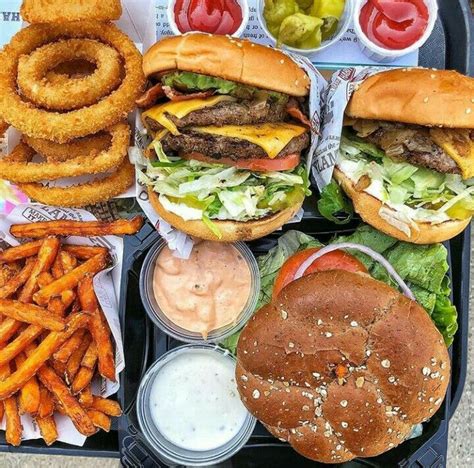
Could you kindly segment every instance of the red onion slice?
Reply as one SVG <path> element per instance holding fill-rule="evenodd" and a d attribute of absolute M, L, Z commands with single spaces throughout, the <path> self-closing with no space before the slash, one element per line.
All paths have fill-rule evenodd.
<path fill-rule="evenodd" d="M 413 300 L 416 300 L 414 295 L 410 289 L 404 281 L 398 274 L 390 263 L 380 254 L 366 246 L 354 243 L 346 243 L 334 244 L 324 247 L 314 253 L 303 262 L 295 273 L 294 279 L 298 279 L 302 277 L 305 272 L 314 261 L 328 253 L 336 250 L 345 249 L 352 249 L 360 251 L 382 264 L 389 274 L 397 283 L 400 287 L 404 295 Z"/>

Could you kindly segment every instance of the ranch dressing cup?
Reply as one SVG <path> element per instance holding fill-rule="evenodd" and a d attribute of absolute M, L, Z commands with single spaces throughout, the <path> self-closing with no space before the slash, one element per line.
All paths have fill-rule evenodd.
<path fill-rule="evenodd" d="M 203 466 L 220 463 L 237 453 L 246 443 L 254 430 L 256 419 L 249 413 L 241 402 L 235 381 L 235 358 L 220 347 L 204 344 L 192 344 L 176 348 L 161 356 L 149 369 L 141 382 L 137 397 L 137 414 L 139 425 L 145 441 L 165 463 L 170 465 Z"/>

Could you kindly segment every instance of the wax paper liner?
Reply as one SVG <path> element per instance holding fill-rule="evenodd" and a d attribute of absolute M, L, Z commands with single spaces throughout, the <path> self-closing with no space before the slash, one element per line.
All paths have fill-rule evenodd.
<path fill-rule="evenodd" d="M 101 246 L 105 247 L 109 250 L 112 261 L 112 267 L 102 271 L 94 277 L 94 288 L 100 304 L 111 330 L 115 347 L 116 377 L 117 381 L 113 382 L 102 378 L 96 378 L 92 387 L 93 393 L 105 397 L 109 396 L 117 392 L 119 388 L 119 374 L 125 367 L 122 338 L 118 313 L 118 298 L 120 294 L 120 286 L 123 255 L 123 239 L 117 236 L 106 236 L 89 238 L 70 236 L 65 239 L 64 243 Z M 18 205 L 8 216 L 0 215 L 0 238 L 11 246 L 20 244 L 19 240 L 9 234 L 11 224 L 66 219 L 84 221 L 92 221 L 96 219 L 92 214 L 84 210 L 62 208 L 30 203 Z M 55 413 L 55 418 L 58 430 L 58 440 L 81 447 L 87 438 L 78 432 L 68 417 Z M 37 425 L 28 415 L 21 416 L 23 428 L 23 433 L 22 437 L 24 440 L 41 438 Z M 5 429 L 5 418 L 0 425 L 0 429 Z"/>
<path fill-rule="evenodd" d="M 134 150 L 135 154 L 130 154 L 130 158 L 136 165 L 136 198 L 142 209 L 148 218 L 158 230 L 160 234 L 167 242 L 169 247 L 174 251 L 175 255 L 181 258 L 188 258 L 192 248 L 192 241 L 190 237 L 183 233 L 173 228 L 161 219 L 151 205 L 148 198 L 147 188 L 138 179 L 138 174 L 144 167 L 143 163 L 144 159 L 143 155 L 135 153 L 143 151 L 151 141 L 138 114 L 135 126 L 135 146 Z M 309 172 L 312 165 L 312 157 L 318 144 L 320 116 L 321 110 L 320 106 L 322 93 L 327 83 L 326 81 L 311 62 L 304 57 L 292 54 L 287 54 L 302 68 L 306 71 L 310 79 L 309 108 L 311 124 L 311 142 L 310 147 L 306 154 L 306 166 Z M 302 208 L 290 222 L 291 223 L 298 222 L 302 219 L 303 213 Z"/>

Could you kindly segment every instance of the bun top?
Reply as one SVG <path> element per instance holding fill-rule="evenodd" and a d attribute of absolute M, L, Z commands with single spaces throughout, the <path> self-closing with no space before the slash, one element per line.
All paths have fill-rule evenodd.
<path fill-rule="evenodd" d="M 399 69 L 378 73 L 366 79 L 354 93 L 346 109 L 346 115 L 357 118 L 383 120 L 422 125 L 427 126 L 439 126 L 455 128 L 474 128 L 474 79 L 453 71 L 416 68 L 409 69 Z"/>
<path fill-rule="evenodd" d="M 145 53 L 143 59 L 143 69 L 146 76 L 174 70 L 188 71 L 217 77 L 264 89 L 276 91 L 295 96 L 306 96 L 309 91 L 310 81 L 308 75 L 290 57 L 275 49 L 232 37 L 198 33 L 189 33 L 179 36 L 174 36 L 160 40 Z"/>
<path fill-rule="evenodd" d="M 340 463 L 354 458 L 376 456 L 401 443 L 410 432 L 413 425 L 433 416 L 442 403 L 449 382 L 450 370 L 449 356 L 442 337 L 423 308 L 387 285 L 366 275 L 339 270 L 331 270 L 308 275 L 287 285 L 273 301 L 259 310 L 245 326 L 238 342 L 236 380 L 243 403 L 274 435 L 288 441 L 302 455 L 322 463 Z"/>

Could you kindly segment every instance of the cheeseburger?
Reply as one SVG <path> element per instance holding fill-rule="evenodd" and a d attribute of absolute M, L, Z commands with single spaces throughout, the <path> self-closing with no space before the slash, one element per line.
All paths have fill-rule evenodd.
<path fill-rule="evenodd" d="M 355 209 L 365 221 L 380 230 L 401 240 L 422 244 L 440 242 L 454 237 L 467 226 L 474 212 L 474 96 L 474 80 L 453 71 L 439 71 L 428 69 L 398 69 L 373 75 L 364 81 L 354 93 L 347 107 L 339 155 L 334 176 L 354 203 Z"/>
<path fill-rule="evenodd" d="M 301 206 L 308 189 L 308 181 L 301 154 L 310 144 L 308 110 L 309 76 L 287 56 L 276 50 L 246 41 L 223 36 L 193 33 L 161 40 L 147 51 L 143 58 L 143 68 L 152 85 L 137 104 L 143 108 L 142 121 L 152 141 L 147 150 L 147 167 L 140 175 L 141 181 L 147 185 L 151 203 L 162 219 L 184 232 L 204 239 L 225 241 L 250 240 L 269 234 L 292 218 Z"/>

